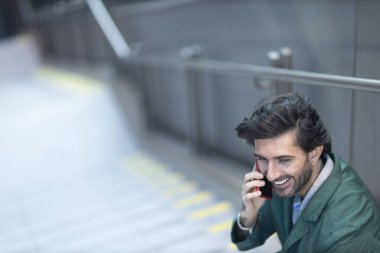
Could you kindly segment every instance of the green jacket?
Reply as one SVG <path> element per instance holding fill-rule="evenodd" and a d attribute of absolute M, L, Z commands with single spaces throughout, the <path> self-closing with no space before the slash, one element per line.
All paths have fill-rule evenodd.
<path fill-rule="evenodd" d="M 267 201 L 260 211 L 257 224 L 245 240 L 237 242 L 234 236 L 237 228 L 235 217 L 231 234 L 232 242 L 236 244 L 239 250 L 247 250 L 262 245 L 269 236 L 276 232 L 282 244 L 281 252 L 302 253 L 320 252 L 327 253 L 359 253 L 380 252 L 380 212 L 367 188 L 353 169 L 333 154 L 334 167 L 332 173 L 317 191 L 301 214 L 294 226 L 292 224 L 292 198 L 281 198 L 275 195 L 272 200 Z"/>

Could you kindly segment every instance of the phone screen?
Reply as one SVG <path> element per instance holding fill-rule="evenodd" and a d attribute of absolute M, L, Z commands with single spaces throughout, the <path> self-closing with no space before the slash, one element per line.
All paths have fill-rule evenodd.
<path fill-rule="evenodd" d="M 272 185 L 270 181 L 264 176 L 263 180 L 265 181 L 265 185 L 263 187 L 259 187 L 259 189 L 262 193 L 261 197 L 264 198 L 268 199 L 272 199 Z M 257 158 L 255 162 L 256 171 L 260 171 L 259 168 L 257 160 Z"/>

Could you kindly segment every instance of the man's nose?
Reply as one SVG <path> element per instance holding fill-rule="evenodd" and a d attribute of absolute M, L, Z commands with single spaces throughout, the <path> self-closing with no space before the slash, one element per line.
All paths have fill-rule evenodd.
<path fill-rule="evenodd" d="M 268 165 L 267 169 L 266 174 L 267 179 L 271 182 L 275 180 L 276 179 L 281 176 L 281 174 L 280 170 L 276 168 L 275 164 L 273 162 L 269 162 Z"/>

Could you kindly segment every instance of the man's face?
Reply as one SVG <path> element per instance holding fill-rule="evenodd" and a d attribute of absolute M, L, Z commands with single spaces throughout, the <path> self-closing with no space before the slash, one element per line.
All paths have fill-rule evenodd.
<path fill-rule="evenodd" d="M 304 195 L 310 187 L 314 180 L 315 175 L 314 170 L 307 154 L 300 147 L 295 145 L 295 131 L 290 131 L 273 139 L 259 139 L 255 140 L 255 154 L 257 158 L 260 171 L 266 176 L 271 183 L 276 194 L 282 197 L 290 197 L 297 193 Z"/>

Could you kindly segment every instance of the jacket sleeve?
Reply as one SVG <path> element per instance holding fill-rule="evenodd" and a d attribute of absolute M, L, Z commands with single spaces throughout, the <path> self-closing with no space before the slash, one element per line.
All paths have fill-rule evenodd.
<path fill-rule="evenodd" d="M 267 201 L 261 209 L 259 213 L 258 219 L 256 224 L 254 228 L 250 232 L 244 240 L 238 242 L 236 234 L 238 229 L 237 222 L 237 217 L 234 218 L 232 227 L 231 236 L 231 241 L 237 246 L 239 250 L 243 251 L 244 250 L 248 250 L 261 245 L 265 243 L 266 239 L 272 235 L 275 231 L 273 220 L 271 216 L 270 207 Z"/>

